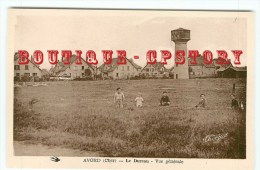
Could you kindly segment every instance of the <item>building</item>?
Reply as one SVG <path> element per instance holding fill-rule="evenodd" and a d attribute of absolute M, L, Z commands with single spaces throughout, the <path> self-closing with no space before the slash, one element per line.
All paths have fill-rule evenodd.
<path fill-rule="evenodd" d="M 215 61 L 213 61 L 211 65 L 204 64 L 204 59 L 202 55 L 200 55 L 196 60 L 197 64 L 191 64 L 191 62 L 189 59 L 189 78 L 204 78 L 217 77 L 217 66 L 215 65 Z"/>
<path fill-rule="evenodd" d="M 221 68 L 217 70 L 218 76 L 218 77 L 223 78 L 246 78 L 247 76 L 247 67 L 235 67 L 232 65 L 231 65 L 226 68 Z"/>
<path fill-rule="evenodd" d="M 42 71 L 39 66 L 34 63 L 34 62 L 30 60 L 28 64 L 24 65 L 22 65 L 18 64 L 19 58 L 19 54 L 17 53 L 15 53 L 14 58 L 14 79 L 17 80 L 21 80 L 26 81 L 42 78 Z"/>
<path fill-rule="evenodd" d="M 189 61 L 189 77 L 190 79 L 195 78 L 211 78 L 218 77 L 218 73 L 217 70 L 221 68 L 222 69 L 224 69 L 230 66 L 231 64 L 231 63 L 228 65 L 221 65 L 217 64 L 217 60 L 219 59 L 213 59 L 213 60 L 212 64 L 204 64 L 204 59 L 202 55 L 200 55 L 196 60 L 197 64 L 191 64 L 190 58 Z"/>
<path fill-rule="evenodd" d="M 95 69 L 92 65 L 88 64 L 82 57 L 82 64 L 76 64 L 77 58 L 74 54 L 70 59 L 70 64 L 66 65 L 63 62 L 59 61 L 55 66 L 51 68 L 49 72 L 50 74 L 50 76 L 59 77 L 68 77 L 72 79 L 81 78 L 93 78 L 95 74 Z"/>
<path fill-rule="evenodd" d="M 127 79 L 132 78 L 136 76 L 139 76 L 142 67 L 134 63 L 135 62 L 131 59 L 127 59 L 126 57 L 126 64 L 120 65 L 117 64 L 117 58 L 113 58 L 111 64 L 107 65 L 103 63 L 98 69 L 100 74 L 103 79 L 115 79 L 113 80 L 120 79 Z"/>
<path fill-rule="evenodd" d="M 161 64 L 161 62 L 157 62 L 154 64 L 147 64 L 141 71 L 141 75 L 146 77 L 155 78 L 169 77 L 169 70 L 166 68 L 165 68 L 164 64 Z"/>
<path fill-rule="evenodd" d="M 172 32 L 171 33 L 171 39 L 175 44 L 175 51 L 182 51 L 184 52 L 184 56 L 187 61 L 187 44 L 189 40 L 190 42 L 190 30 L 185 29 L 181 28 L 170 31 Z M 183 64 L 176 64 L 174 70 L 174 75 L 173 75 L 175 79 L 189 79 L 189 74 L 188 63 L 186 62 Z"/>

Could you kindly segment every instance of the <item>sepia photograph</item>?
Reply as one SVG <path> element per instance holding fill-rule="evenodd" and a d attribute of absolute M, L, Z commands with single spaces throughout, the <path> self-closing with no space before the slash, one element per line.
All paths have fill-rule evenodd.
<path fill-rule="evenodd" d="M 65 157 L 85 157 L 84 162 L 94 162 L 102 158 L 111 158 L 103 161 L 111 162 L 115 161 L 122 162 L 116 158 L 132 158 L 135 163 L 158 163 L 160 158 L 169 160 L 194 158 L 198 159 L 221 160 L 247 160 L 251 145 L 253 132 L 248 132 L 248 127 L 252 128 L 252 118 L 253 114 L 248 108 L 252 103 L 253 93 L 248 91 L 252 86 L 250 77 L 252 68 L 252 44 L 248 40 L 251 27 L 251 12 L 182 12 L 147 10 L 81 10 L 72 14 L 72 10 L 41 9 L 37 11 L 33 9 L 10 9 L 9 14 L 11 31 L 9 51 L 10 75 L 9 73 L 12 106 L 9 114 L 11 122 L 11 157 L 50 157 L 56 161 Z"/>

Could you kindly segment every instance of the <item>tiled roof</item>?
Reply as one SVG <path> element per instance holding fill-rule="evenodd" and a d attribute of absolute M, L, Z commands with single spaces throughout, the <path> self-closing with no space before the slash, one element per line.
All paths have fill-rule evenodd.
<path fill-rule="evenodd" d="M 180 30 L 183 31 L 181 30 L 186 31 L 190 31 L 190 30 L 182 28 L 179 28 L 172 31 L 177 31 L 178 29 L 178 31 Z"/>
<path fill-rule="evenodd" d="M 223 67 L 217 70 L 219 72 L 220 72 L 224 71 L 228 69 L 232 69 L 236 71 L 240 71 L 238 72 L 243 71 L 241 72 L 246 71 L 247 71 L 247 67 L 234 67 L 231 63 L 229 66 L 225 68 Z"/>
<path fill-rule="evenodd" d="M 175 68 L 173 67 L 169 69 L 168 69 L 164 66 L 165 65 L 160 63 L 162 62 L 157 62 L 154 64 L 148 64 L 147 62 L 146 66 L 141 70 L 143 71 L 148 65 L 151 66 L 152 66 L 156 69 L 158 70 L 156 71 L 161 71 L 161 68 L 164 68 L 164 72 L 168 72 L 173 70 Z"/>
<path fill-rule="evenodd" d="M 72 64 L 77 60 L 77 56 L 76 55 L 72 55 L 72 57 L 70 59 L 70 64 L 66 65 L 62 62 L 60 60 L 55 66 L 55 67 L 50 69 L 50 72 L 57 73 L 63 72 L 64 71 L 69 68 L 71 64 Z M 86 62 L 82 57 L 82 62 L 85 62 L 90 68 L 94 70 L 94 67 Z M 60 69 L 56 66 L 60 66 L 61 67 Z"/>
<path fill-rule="evenodd" d="M 104 63 L 98 68 L 103 72 L 112 72 L 118 67 L 117 60 L 119 59 L 115 58 L 112 58 L 112 63 L 108 65 L 107 66 L 110 67 L 106 70 L 104 70 L 104 68 L 106 65 Z M 136 62 L 135 64 L 133 60 L 126 58 L 127 62 L 131 63 L 136 69 L 141 69 L 142 67 L 136 64 Z"/>
<path fill-rule="evenodd" d="M 191 60 L 192 59 L 188 58 L 188 65 L 191 66 L 203 66 L 204 64 L 204 59 L 202 55 L 200 55 L 196 60 L 197 64 L 193 64 L 192 65 Z"/>
<path fill-rule="evenodd" d="M 126 59 L 137 69 L 140 69 L 143 68 L 135 63 L 134 62 L 132 59 Z"/>
<path fill-rule="evenodd" d="M 42 71 L 40 67 L 38 67 L 40 66 L 34 63 L 34 62 L 29 59 L 30 63 L 31 63 L 37 68 L 41 71 Z M 18 58 L 19 60 L 19 56 L 18 52 L 15 52 L 14 56 L 14 60 L 15 62 Z"/>
<path fill-rule="evenodd" d="M 42 69 L 42 74 L 45 75 L 49 75 L 49 73 L 47 69 Z"/>
<path fill-rule="evenodd" d="M 214 61 L 210 64 L 204 64 L 204 59 L 202 55 L 200 55 L 196 60 L 197 64 L 191 64 L 191 60 L 189 57 L 188 61 L 188 65 L 191 66 L 204 66 L 208 68 L 213 67 L 219 66 L 225 68 L 227 68 L 231 63 L 227 65 L 222 65 L 217 63 L 218 59 L 216 58 L 212 60 Z"/>

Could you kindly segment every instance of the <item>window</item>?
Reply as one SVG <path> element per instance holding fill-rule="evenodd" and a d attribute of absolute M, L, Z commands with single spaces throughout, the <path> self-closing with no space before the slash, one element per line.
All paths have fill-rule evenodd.
<path fill-rule="evenodd" d="M 29 78 L 30 74 L 31 73 L 24 73 L 24 76 L 28 76 Z"/>
<path fill-rule="evenodd" d="M 82 76 L 84 76 L 84 73 L 82 73 Z"/>
<path fill-rule="evenodd" d="M 119 73 L 116 73 L 116 77 L 119 77 Z"/>
<path fill-rule="evenodd" d="M 34 78 L 36 75 L 37 77 L 37 73 L 33 73 Z"/>
<path fill-rule="evenodd" d="M 77 70 L 77 66 L 74 66 L 74 70 L 76 71 Z"/>
<path fill-rule="evenodd" d="M 20 70 L 20 65 L 15 65 L 14 68 L 14 70 Z"/>
<path fill-rule="evenodd" d="M 130 66 L 127 66 L 127 70 L 129 71 L 130 70 Z"/>
<path fill-rule="evenodd" d="M 29 66 L 27 65 L 25 65 L 25 70 L 29 70 Z"/>
<path fill-rule="evenodd" d="M 149 72 L 149 68 L 146 68 L 146 71 Z"/>
<path fill-rule="evenodd" d="M 84 70 L 84 66 L 82 66 L 82 70 Z"/>
<path fill-rule="evenodd" d="M 20 77 L 20 73 L 16 73 L 16 77 Z"/>
<path fill-rule="evenodd" d="M 124 66 L 122 66 L 122 71 L 124 71 Z"/>

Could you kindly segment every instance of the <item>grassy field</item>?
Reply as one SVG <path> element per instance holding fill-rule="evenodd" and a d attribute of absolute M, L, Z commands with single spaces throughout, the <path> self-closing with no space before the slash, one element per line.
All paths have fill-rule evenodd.
<path fill-rule="evenodd" d="M 245 123 L 245 111 L 238 111 L 229 109 L 231 98 L 233 83 L 236 83 L 236 97 L 245 100 L 245 80 L 237 79 L 211 79 L 189 80 L 161 80 L 156 80 L 106 81 L 81 81 L 47 82 L 48 86 L 43 86 L 35 87 L 29 86 L 14 88 L 14 142 L 20 141 L 29 145 L 36 144 L 40 144 L 44 146 L 69 148 L 77 150 L 86 151 L 86 156 L 93 156 L 89 153 L 95 153 L 101 156 L 120 157 L 154 157 L 177 158 L 245 158 L 246 154 Z M 113 96 L 117 87 L 121 87 L 124 93 L 126 98 L 123 109 L 115 108 L 113 101 Z M 166 89 L 172 104 L 168 107 L 162 107 L 158 106 L 161 95 Z M 206 109 L 196 109 L 194 106 L 198 103 L 201 92 L 206 95 L 208 106 Z M 145 101 L 143 108 L 135 108 L 134 99 L 140 91 Z M 223 135 L 227 133 L 227 136 L 217 142 L 211 141 L 202 141 L 208 135 Z M 29 102 L 35 99 L 39 101 L 30 107 Z"/>

